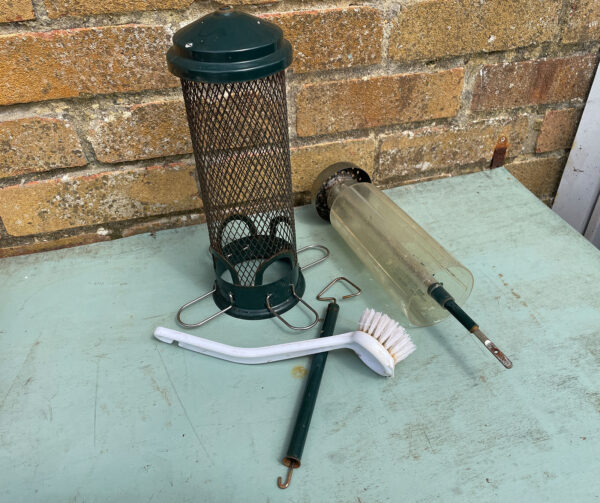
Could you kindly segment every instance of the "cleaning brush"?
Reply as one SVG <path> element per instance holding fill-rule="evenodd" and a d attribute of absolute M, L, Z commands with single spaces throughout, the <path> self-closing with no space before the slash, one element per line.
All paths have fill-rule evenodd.
<path fill-rule="evenodd" d="M 353 350 L 362 361 L 372 370 L 382 376 L 393 377 L 395 365 L 407 357 L 415 350 L 415 346 L 404 328 L 385 314 L 367 308 L 362 314 L 357 331 L 319 338 L 262 347 L 249 348 L 232 346 L 163 327 L 156 328 L 154 334 L 157 339 L 168 344 L 176 341 L 180 347 L 232 362 L 246 364 L 259 364 L 295 358 L 345 348 Z"/>

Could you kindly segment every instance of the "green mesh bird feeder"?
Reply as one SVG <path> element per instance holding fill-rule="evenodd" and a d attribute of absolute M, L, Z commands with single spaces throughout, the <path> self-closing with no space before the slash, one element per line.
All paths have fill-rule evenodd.
<path fill-rule="evenodd" d="M 300 301 L 305 289 L 305 282 L 297 257 L 292 191 L 286 96 L 285 70 L 292 62 L 292 49 L 279 27 L 269 21 L 224 6 L 177 31 L 167 55 L 169 71 L 180 77 L 208 229 L 215 276 L 214 290 L 182 306 L 177 319 L 184 327 L 198 326 L 223 313 L 243 319 L 261 319 L 280 315 Z M 181 321 L 181 310 L 211 295 L 220 311 L 200 323 L 188 324 Z"/>

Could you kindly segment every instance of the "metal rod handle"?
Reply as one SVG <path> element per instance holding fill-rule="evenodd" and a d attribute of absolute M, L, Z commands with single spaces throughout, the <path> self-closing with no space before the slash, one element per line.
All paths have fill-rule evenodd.
<path fill-rule="evenodd" d="M 278 479 L 278 486 L 283 489 L 287 487 L 291 478 L 291 470 L 300 466 L 303 451 L 317 398 L 320 385 L 328 354 L 329 353 L 325 352 L 313 356 L 309 373 L 302 400 L 286 455 L 283 461 L 284 464 L 290 468 L 286 484 L 281 484 Z M 337 303 L 333 302 L 328 305 L 326 314 L 319 337 L 327 337 L 333 334 L 340 308 Z"/>
<path fill-rule="evenodd" d="M 449 311 L 451 315 L 470 332 L 476 336 L 488 350 L 505 368 L 510 369 L 513 365 L 511 361 L 479 328 L 478 324 L 457 304 L 452 296 L 446 291 L 441 283 L 435 283 L 429 287 L 428 292 L 431 297 L 442 307 Z"/>

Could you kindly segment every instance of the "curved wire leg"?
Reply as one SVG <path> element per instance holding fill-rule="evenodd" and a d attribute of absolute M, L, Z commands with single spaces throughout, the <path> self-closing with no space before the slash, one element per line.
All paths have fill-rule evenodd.
<path fill-rule="evenodd" d="M 206 298 L 211 295 L 216 291 L 216 287 L 211 290 L 211 291 L 183 305 L 178 311 L 176 316 L 176 320 L 178 324 L 186 328 L 193 328 L 201 326 L 210 321 L 221 315 L 229 310 L 233 307 L 233 298 L 230 292 L 229 295 L 231 305 L 224 309 L 212 315 L 197 323 L 190 324 L 186 323 L 181 320 L 181 313 L 187 308 Z"/>
<path fill-rule="evenodd" d="M 297 256 L 298 255 L 303 252 L 310 249 L 320 249 L 323 253 L 323 257 L 317 259 L 310 263 L 300 267 L 300 269 L 304 271 L 313 266 L 324 261 L 329 257 L 330 253 L 329 249 L 323 245 L 317 244 L 312 245 L 308 245 L 301 248 L 296 251 Z"/>
<path fill-rule="evenodd" d="M 291 285 L 292 293 L 296 299 L 303 304 L 315 315 L 315 319 L 310 325 L 299 327 L 292 325 L 276 312 L 275 312 L 270 304 L 270 300 L 271 294 L 268 295 L 266 299 L 266 306 L 270 313 L 277 317 L 281 321 L 288 327 L 294 330 L 307 330 L 314 327 L 318 323 L 319 319 L 319 315 L 317 311 L 310 306 L 307 302 L 297 295 L 295 289 L 293 285 Z"/>

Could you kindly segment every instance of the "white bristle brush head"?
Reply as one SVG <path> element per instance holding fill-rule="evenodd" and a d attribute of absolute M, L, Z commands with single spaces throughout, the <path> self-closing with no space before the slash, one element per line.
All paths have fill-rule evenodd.
<path fill-rule="evenodd" d="M 390 354 L 396 364 L 408 357 L 416 348 L 409 335 L 404 328 L 388 316 L 372 309 L 366 309 L 361 316 L 359 323 L 359 330 L 367 333 L 381 344 Z"/>

